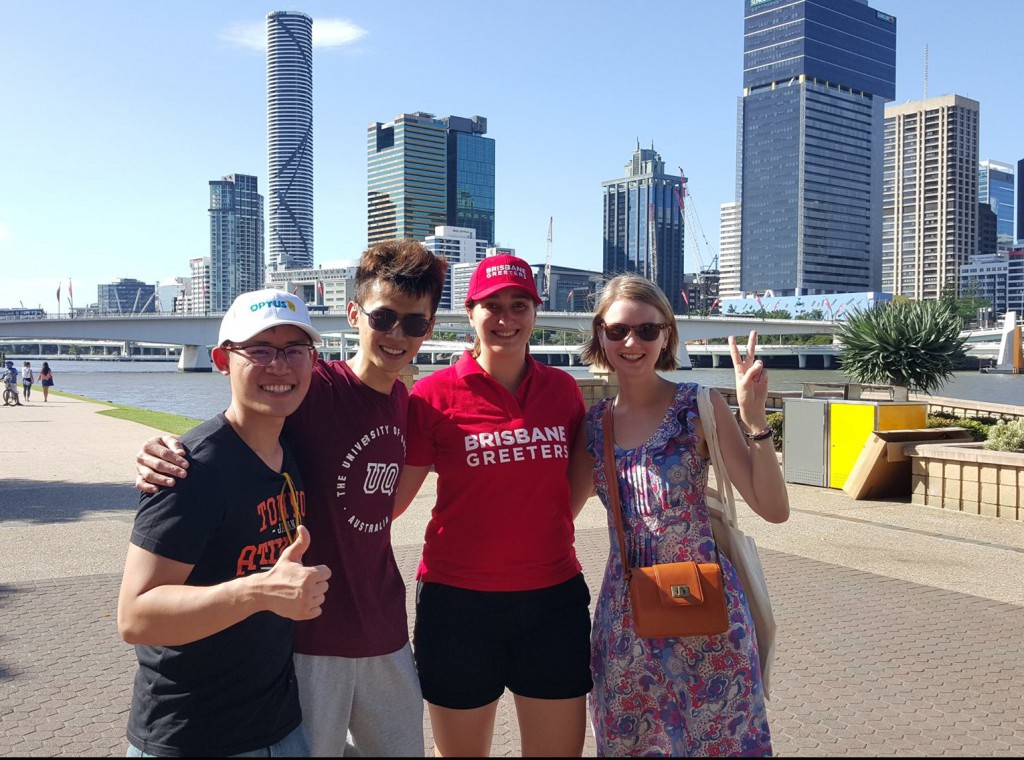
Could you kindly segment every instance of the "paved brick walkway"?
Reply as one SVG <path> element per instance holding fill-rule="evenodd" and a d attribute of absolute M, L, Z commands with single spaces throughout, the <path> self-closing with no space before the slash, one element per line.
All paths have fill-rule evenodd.
<path fill-rule="evenodd" d="M 781 756 L 1023 756 L 1024 745 L 1024 525 L 891 501 L 852 502 L 840 491 L 791 486 L 792 519 L 782 527 L 749 518 L 743 524 L 759 541 L 780 628 L 770 719 L 776 753 Z M 131 488 L 133 455 L 151 429 L 96 414 L 96 405 L 53 396 L 51 402 L 6 410 L 0 461 L 0 756 L 122 756 L 135 660 L 132 648 L 121 643 L 116 630 L 116 597 L 137 494 Z M 577 549 L 594 598 L 601 580 L 608 544 L 603 508 L 589 505 L 577 520 Z M 411 583 L 432 498 L 428 488 L 395 526 L 396 555 L 404 577 Z M 493 755 L 517 756 L 520 740 L 510 697 L 500 704 Z M 584 753 L 594 755 L 594 741 L 588 737 Z M 89 441 L 88 446 L 67 446 L 66 441 Z"/>
<path fill-rule="evenodd" d="M 780 627 L 771 717 L 776 753 L 781 756 L 832 756 L 933 755 L 1018 756 L 1024 754 L 1024 608 L 958 592 L 934 588 L 778 552 L 762 550 Z M 0 756 L 120 756 L 124 751 L 123 736 L 135 663 L 133 649 L 119 642 L 114 618 L 119 575 L 98 575 L 0 585 L 0 613 L 4 622 L 0 639 Z M 603 529 L 581 530 L 577 544 L 595 597 L 608 544 Z M 495 756 L 518 755 L 518 731 L 508 697 L 500 710 L 494 745 Z M 408 579 L 416 566 L 418 546 L 399 548 L 399 564 Z M 588 737 L 586 754 L 594 754 L 593 740 Z"/>

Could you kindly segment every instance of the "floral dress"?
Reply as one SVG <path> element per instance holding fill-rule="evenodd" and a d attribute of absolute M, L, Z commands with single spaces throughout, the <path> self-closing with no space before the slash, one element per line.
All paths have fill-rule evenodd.
<path fill-rule="evenodd" d="M 723 634 L 677 638 L 643 639 L 635 633 L 614 519 L 609 511 L 610 552 L 593 624 L 591 662 L 594 684 L 588 703 L 599 756 L 770 756 L 772 752 L 754 630 L 744 591 L 729 560 L 721 555 L 731 627 Z M 716 550 L 705 499 L 709 463 L 698 454 L 693 421 L 698 417 L 696 384 L 681 383 L 658 430 L 647 442 L 632 450 L 615 449 L 626 547 L 632 566 L 681 561 L 716 561 Z M 587 414 L 588 449 L 595 458 L 594 477 L 600 499 L 608 507 L 608 486 L 603 465 L 603 415 L 610 398 L 597 403 Z"/>

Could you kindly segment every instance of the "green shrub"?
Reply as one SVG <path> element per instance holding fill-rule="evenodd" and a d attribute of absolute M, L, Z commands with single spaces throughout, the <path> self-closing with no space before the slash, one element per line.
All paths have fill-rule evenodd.
<path fill-rule="evenodd" d="M 945 412 L 937 412 L 927 416 L 927 428 L 961 427 L 968 431 L 973 441 L 984 441 L 988 438 L 991 425 L 986 423 L 980 419 L 957 417 Z"/>
<path fill-rule="evenodd" d="M 1000 420 L 990 429 L 988 438 L 985 443 L 985 448 L 998 451 L 1024 452 L 1024 419 L 1019 418 L 1008 422 Z"/>
<path fill-rule="evenodd" d="M 784 417 L 781 412 L 772 412 L 767 415 L 767 423 L 772 432 L 772 439 L 774 447 L 776 451 L 781 451 L 783 447 L 783 435 Z"/>
<path fill-rule="evenodd" d="M 902 301 L 883 304 L 851 315 L 840 328 L 838 336 L 840 343 L 840 358 L 843 371 L 857 382 L 899 386 L 930 393 L 941 387 L 965 358 L 965 339 L 960 337 L 961 321 L 945 302 L 937 301 Z"/>

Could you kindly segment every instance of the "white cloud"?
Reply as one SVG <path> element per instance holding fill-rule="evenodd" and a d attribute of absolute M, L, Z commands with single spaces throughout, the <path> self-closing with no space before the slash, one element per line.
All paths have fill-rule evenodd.
<path fill-rule="evenodd" d="M 265 22 L 245 22 L 234 24 L 222 31 L 220 37 L 227 42 L 243 47 L 263 51 L 266 47 L 266 27 Z"/>
<path fill-rule="evenodd" d="M 367 31 L 349 20 L 338 18 L 334 19 L 314 19 L 313 26 L 313 36 L 312 40 L 314 48 L 329 48 L 340 47 L 354 43 L 366 36 Z"/>
<path fill-rule="evenodd" d="M 363 38 L 369 32 L 350 20 L 338 18 L 313 19 L 312 45 L 316 49 L 331 49 L 353 44 Z M 266 51 L 266 21 L 234 23 L 220 33 L 221 39 L 238 46 L 256 50 Z"/>
<path fill-rule="evenodd" d="M 8 241 L 13 239 L 13 235 L 9 230 L 4 222 L 0 219 L 0 242 Z"/>

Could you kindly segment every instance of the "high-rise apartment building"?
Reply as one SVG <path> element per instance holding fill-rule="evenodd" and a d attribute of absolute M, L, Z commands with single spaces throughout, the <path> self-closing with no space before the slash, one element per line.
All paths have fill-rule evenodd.
<path fill-rule="evenodd" d="M 979 102 L 957 95 L 946 95 L 935 98 L 887 106 L 885 123 L 885 170 L 883 216 L 884 233 L 882 291 L 919 300 L 938 298 L 946 292 L 958 293 L 961 268 L 977 250 Z"/>
<path fill-rule="evenodd" d="M 631 272 L 642 274 L 658 284 L 668 297 L 676 313 L 682 313 L 684 276 L 684 223 L 677 199 L 681 186 L 681 177 L 667 175 L 662 157 L 652 148 L 643 150 L 638 145 L 625 169 L 625 178 L 602 182 L 604 201 L 603 270 L 610 275 Z"/>
<path fill-rule="evenodd" d="M 226 311 L 239 294 L 264 288 L 264 239 L 263 198 L 258 192 L 257 178 L 251 175 L 231 174 L 218 181 L 210 181 L 210 259 L 211 263 L 210 308 L 215 312 Z"/>
<path fill-rule="evenodd" d="M 495 143 L 493 139 L 485 137 L 487 130 L 487 119 L 476 115 L 471 118 L 450 116 L 444 119 L 447 129 L 447 194 L 447 226 L 475 229 L 478 239 L 494 245 L 495 239 Z"/>
<path fill-rule="evenodd" d="M 741 205 L 737 202 L 721 203 L 720 212 L 719 258 L 719 294 L 721 298 L 737 298 L 742 294 L 741 285 Z"/>
<path fill-rule="evenodd" d="M 267 81 L 269 181 L 268 265 L 272 270 L 313 266 L 313 107 L 312 76 L 312 18 L 303 13 L 280 11 L 267 14 Z"/>
<path fill-rule="evenodd" d="M 446 224 L 448 195 L 447 130 L 444 122 L 427 113 L 417 112 L 398 116 L 392 122 L 371 124 L 368 128 L 368 245 L 392 238 L 410 238 L 421 241 L 433 233 L 435 227 Z"/>
<path fill-rule="evenodd" d="M 865 0 L 745 0 L 744 41 L 744 92 L 738 108 L 738 184 L 741 207 L 741 291 L 750 292 L 773 291 L 777 296 L 875 290 L 880 279 L 883 103 L 895 98 L 896 17 L 870 7 Z"/>
<path fill-rule="evenodd" d="M 478 239 L 489 244 L 494 244 L 495 196 L 495 140 L 486 137 L 487 119 L 479 116 L 468 118 L 453 116 L 440 119 L 429 113 L 416 112 L 397 116 L 392 122 L 371 124 L 368 129 L 368 241 L 370 245 L 393 237 L 406 237 L 421 241 L 432 235 L 437 226 L 473 228 Z"/>
<path fill-rule="evenodd" d="M 996 251 L 1002 252 L 1010 250 L 1014 245 L 1014 217 L 1015 213 L 1014 190 L 1014 167 L 1008 164 L 989 160 L 982 160 L 979 165 L 978 189 L 979 193 L 979 202 L 989 204 L 996 216 Z"/>

